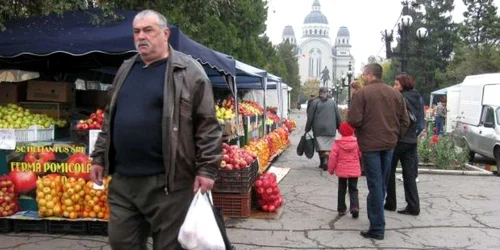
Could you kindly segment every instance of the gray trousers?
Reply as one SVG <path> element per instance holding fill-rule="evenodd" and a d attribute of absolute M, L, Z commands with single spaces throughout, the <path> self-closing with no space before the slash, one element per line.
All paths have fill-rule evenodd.
<path fill-rule="evenodd" d="M 110 216 L 108 227 L 109 242 L 113 250 L 147 250 L 147 241 L 149 236 L 152 236 L 153 242 L 153 249 L 158 250 L 171 250 L 182 249 L 177 239 L 178 233 L 184 220 L 191 201 L 193 197 L 193 192 L 191 188 L 188 188 L 171 193 L 167 195 L 165 191 L 165 175 L 161 175 L 142 177 L 127 177 L 114 173 L 109 187 L 108 200 L 110 208 Z"/>

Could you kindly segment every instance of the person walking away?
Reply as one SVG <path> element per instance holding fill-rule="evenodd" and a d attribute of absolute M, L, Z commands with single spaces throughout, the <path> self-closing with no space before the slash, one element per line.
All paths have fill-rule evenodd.
<path fill-rule="evenodd" d="M 352 100 L 352 96 L 360 89 L 361 89 L 361 85 L 358 80 L 354 80 L 350 85 L 351 89 L 351 98 Z"/>
<path fill-rule="evenodd" d="M 342 122 L 338 130 L 342 137 L 336 140 L 331 149 L 328 165 L 328 170 L 330 174 L 334 174 L 338 176 L 338 201 L 337 210 L 340 215 L 345 215 L 347 212 L 347 208 L 345 198 L 347 189 L 348 190 L 350 199 L 350 208 L 349 210 L 353 218 L 358 218 L 359 214 L 359 204 L 357 183 L 358 179 L 361 175 L 361 168 L 359 159 L 361 156 L 356 137 L 354 137 L 354 129 L 346 122 Z"/>
<path fill-rule="evenodd" d="M 320 157 L 320 168 L 327 171 L 328 158 L 331 147 L 335 139 L 337 128 L 339 127 L 341 120 L 339 111 L 336 103 L 332 99 L 328 98 L 328 87 L 321 87 L 319 90 L 319 97 L 312 102 L 308 111 L 307 120 L 305 128 L 305 132 L 313 131 L 313 135 L 316 143 L 316 149 Z"/>
<path fill-rule="evenodd" d="M 442 136 L 443 130 L 444 122 L 446 118 L 446 108 L 443 104 L 442 102 L 438 102 L 436 109 L 435 124 L 436 122 L 436 135 L 440 136 L 441 134 Z"/>
<path fill-rule="evenodd" d="M 365 171 L 369 192 L 367 199 L 367 210 L 370 226 L 368 230 L 359 232 L 362 237 L 380 240 L 384 239 L 385 228 L 384 202 L 387 184 L 390 173 L 393 150 L 396 145 L 400 135 L 405 134 L 409 126 L 409 120 L 404 101 L 402 95 L 397 91 L 384 83 L 381 79 L 383 74 L 382 68 L 378 63 L 369 64 L 364 67 L 363 76 L 364 80 L 367 84 L 354 95 L 348 111 L 348 115 L 347 122 L 356 129 L 356 134 L 365 167 Z"/>
<path fill-rule="evenodd" d="M 154 10 L 145 10 L 138 13 L 133 20 L 133 35 L 138 54 L 123 62 L 116 75 L 109 93 L 110 99 L 105 109 L 103 130 L 99 135 L 91 155 L 93 159 L 90 174 L 92 181 L 102 186 L 102 176 L 111 175 L 108 198 L 110 213 L 108 228 L 109 242 L 112 249 L 119 250 L 147 250 L 148 235 L 152 236 L 153 249 L 182 249 L 177 237 L 195 192 L 199 190 L 204 193 L 212 188 L 222 156 L 222 131 L 216 118 L 211 84 L 201 65 L 192 58 L 170 47 L 168 41 L 170 33 L 165 17 Z"/>
<path fill-rule="evenodd" d="M 412 77 L 406 73 L 402 73 L 396 77 L 393 88 L 402 93 L 406 106 L 408 112 L 415 115 L 416 120 L 410 123 L 410 127 L 398 142 L 394 150 L 391 166 L 391 173 L 388 184 L 386 200 L 384 207 L 386 210 L 395 211 L 397 207 L 396 188 L 396 169 L 399 161 L 401 162 L 403 175 L 403 182 L 405 194 L 405 199 L 408 205 L 403 209 L 398 211 L 399 214 L 419 215 L 420 209 L 418 190 L 416 182 L 416 175 L 418 166 L 417 155 L 417 130 L 419 126 L 419 119 L 421 119 L 421 111 L 422 107 L 420 102 L 421 96 L 414 88 L 415 85 Z"/>

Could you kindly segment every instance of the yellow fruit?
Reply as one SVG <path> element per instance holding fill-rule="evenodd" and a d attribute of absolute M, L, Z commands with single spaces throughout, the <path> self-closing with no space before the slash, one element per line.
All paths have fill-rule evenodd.
<path fill-rule="evenodd" d="M 47 202 L 45 199 L 42 199 L 38 200 L 38 205 L 44 207 L 42 206 L 46 206 Z"/>
<path fill-rule="evenodd" d="M 77 214 L 74 212 L 70 212 L 69 217 L 71 219 L 76 219 L 77 218 Z"/>
<path fill-rule="evenodd" d="M 59 215 L 60 215 L 61 211 L 62 211 L 60 206 L 58 205 L 56 205 L 56 207 L 55 205 L 53 209 L 54 213 L 54 214 Z"/>
<path fill-rule="evenodd" d="M 49 200 L 51 201 L 47 201 L 46 205 L 47 209 L 53 209 L 55 205 L 54 202 L 55 201 Z"/>
<path fill-rule="evenodd" d="M 64 211 L 63 214 L 64 217 L 69 217 L 70 213 L 66 211 Z"/>
<path fill-rule="evenodd" d="M 42 191 L 44 191 L 42 192 L 46 194 L 50 193 L 51 189 L 48 187 L 44 187 Z"/>
<path fill-rule="evenodd" d="M 65 199 L 64 201 L 64 205 L 67 206 L 67 207 L 72 205 L 72 201 L 69 199 Z"/>

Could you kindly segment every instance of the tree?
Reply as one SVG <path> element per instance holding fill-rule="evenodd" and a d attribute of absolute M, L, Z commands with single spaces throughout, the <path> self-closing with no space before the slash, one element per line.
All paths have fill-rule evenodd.
<path fill-rule="evenodd" d="M 496 72 L 500 71 L 500 47 L 499 43 L 500 33 L 500 18 L 497 14 L 497 9 L 492 0 L 464 0 L 468 10 L 464 14 L 465 20 L 459 27 L 459 33 L 462 39 L 454 52 L 454 56 L 450 63 L 446 73 L 443 77 L 452 83 L 460 83 L 468 75 Z"/>
<path fill-rule="evenodd" d="M 467 10 L 463 14 L 465 18 L 464 22 L 460 26 L 460 32 L 466 44 L 471 46 L 476 49 L 478 49 L 483 46 L 494 46 L 498 44 L 500 37 L 500 18 L 497 14 L 497 8 L 494 4 L 494 0 L 462 0 L 467 7 Z"/>
<path fill-rule="evenodd" d="M 457 25 L 453 22 L 451 14 L 454 8 L 453 0 L 418 0 L 419 8 L 410 8 L 410 13 L 413 17 L 413 23 L 408 34 L 410 43 L 408 52 L 411 54 L 407 71 L 416 80 L 416 87 L 426 99 L 432 91 L 443 85 L 449 85 L 443 78 L 439 76 L 445 73 L 451 58 L 455 45 L 459 39 L 457 35 Z M 401 63 L 399 59 L 393 58 L 389 69 L 386 74 L 385 80 L 392 82 L 395 76 L 400 73 L 400 67 Z M 424 26 L 428 31 L 428 37 L 419 41 L 416 34 L 418 29 Z M 399 44 L 396 50 L 399 51 Z"/>
<path fill-rule="evenodd" d="M 288 84 L 292 88 L 291 95 L 291 102 L 298 102 L 298 97 L 301 92 L 301 88 L 299 72 L 299 67 L 297 57 L 296 58 L 297 53 L 297 49 L 295 45 L 290 43 L 289 41 L 285 41 L 285 42 L 278 45 L 278 53 L 281 59 L 284 63 L 286 69 L 286 73 L 282 77 L 284 82 Z"/>
<path fill-rule="evenodd" d="M 302 88 L 304 96 L 307 98 L 312 95 L 317 96 L 319 92 L 320 84 L 319 80 L 315 79 L 311 79 L 311 80 L 306 81 L 303 87 Z"/>

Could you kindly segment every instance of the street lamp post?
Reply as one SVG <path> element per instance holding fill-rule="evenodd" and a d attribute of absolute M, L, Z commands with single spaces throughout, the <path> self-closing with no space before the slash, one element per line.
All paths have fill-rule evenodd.
<path fill-rule="evenodd" d="M 339 92 L 341 91 L 340 86 L 341 85 L 337 82 L 334 86 L 334 88 L 336 96 L 335 98 L 337 106 L 339 103 Z"/>
<path fill-rule="evenodd" d="M 400 58 L 401 62 L 401 72 L 408 72 L 408 67 L 409 57 L 413 55 L 409 52 L 410 48 L 410 33 L 413 22 L 413 19 L 409 11 L 411 7 L 418 7 L 418 3 L 413 0 L 404 0 L 401 2 L 403 6 L 402 16 L 398 25 L 399 42 L 400 50 L 399 52 L 394 52 L 391 47 L 391 44 L 394 39 L 393 30 L 385 30 L 381 32 L 386 48 L 386 58 L 389 59 L 395 56 Z M 419 47 L 422 45 L 423 40 L 427 37 L 428 33 L 427 28 L 422 27 L 417 30 L 416 34 L 418 39 Z M 419 55 L 420 49 L 416 55 Z"/>
<path fill-rule="evenodd" d="M 348 88 L 348 99 L 347 104 L 349 107 L 351 96 L 351 89 L 349 85 L 350 85 L 353 74 L 351 61 L 350 61 L 348 66 L 348 70 L 347 74 L 348 80 L 347 85 L 343 85 Z"/>
<path fill-rule="evenodd" d="M 345 86 L 346 77 L 345 73 L 344 75 L 343 73 L 341 77 L 342 83 L 340 87 L 341 91 L 342 89 L 342 87 Z"/>

